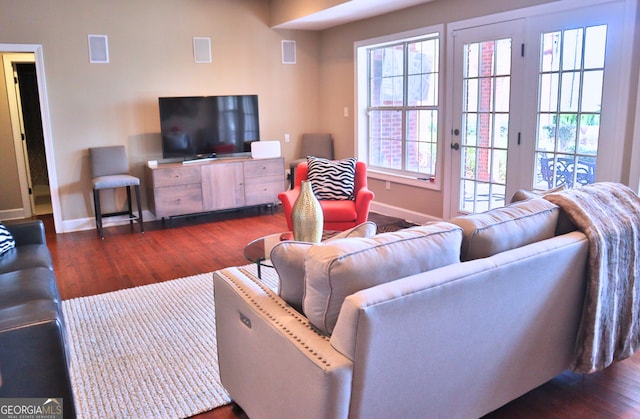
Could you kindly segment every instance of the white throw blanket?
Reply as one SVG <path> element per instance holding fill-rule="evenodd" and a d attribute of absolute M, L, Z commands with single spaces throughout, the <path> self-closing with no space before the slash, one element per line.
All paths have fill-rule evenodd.
<path fill-rule="evenodd" d="M 545 195 L 546 199 L 560 206 L 568 215 L 580 231 L 586 234 L 589 240 L 588 279 L 584 306 L 575 349 L 575 358 L 571 368 L 578 373 L 591 373 L 604 369 L 615 361 L 620 361 L 634 354 L 640 347 L 640 197 L 629 188 L 620 184 L 603 182 Z"/>

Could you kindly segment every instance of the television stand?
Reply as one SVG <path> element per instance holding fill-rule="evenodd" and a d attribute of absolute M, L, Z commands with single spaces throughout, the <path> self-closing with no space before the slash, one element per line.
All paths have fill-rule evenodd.
<path fill-rule="evenodd" d="M 201 158 L 198 158 L 186 160 L 183 161 L 182 164 L 185 165 L 196 163 L 199 163 L 208 161 L 212 161 L 218 159 L 215 157 L 205 157 Z"/>
<path fill-rule="evenodd" d="M 157 219 L 170 217 L 264 205 L 272 205 L 278 202 L 277 195 L 286 189 L 284 159 L 280 157 L 267 159 L 238 158 L 232 159 L 199 159 L 186 163 L 172 163 L 160 164 L 156 167 L 145 166 L 144 181 L 150 210 Z"/>
<path fill-rule="evenodd" d="M 203 155 L 197 155 L 186 159 L 181 163 L 184 164 L 188 164 L 202 162 L 209 161 L 213 160 L 217 158 L 217 156 L 215 152 L 214 152 L 207 155 L 201 154 Z"/>

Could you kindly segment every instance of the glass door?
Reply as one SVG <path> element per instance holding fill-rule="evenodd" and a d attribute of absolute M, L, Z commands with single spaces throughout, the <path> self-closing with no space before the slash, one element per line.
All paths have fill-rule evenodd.
<path fill-rule="evenodd" d="M 558 187 L 571 187 L 589 184 L 595 181 L 600 131 L 605 63 L 605 51 L 607 35 L 607 24 L 545 32 L 541 34 L 540 61 L 538 76 L 538 100 L 535 155 L 534 189 L 546 190 Z"/>
<path fill-rule="evenodd" d="M 551 14 L 453 31 L 453 99 L 451 140 L 450 205 L 448 216 L 481 212 L 507 204 L 515 192 L 520 188 L 544 191 L 558 187 L 580 187 L 600 180 L 621 181 L 621 170 L 624 151 L 624 123 L 619 123 L 624 94 L 620 85 L 623 37 L 622 28 L 624 5 L 621 1 L 608 4 Z"/>
<path fill-rule="evenodd" d="M 518 174 L 512 169 L 518 157 L 514 151 L 519 143 L 519 114 L 515 112 L 520 94 L 518 87 L 521 79 L 521 68 L 522 22 L 514 21 L 456 31 L 454 38 L 454 126 L 451 143 L 452 159 L 452 207 L 456 214 L 475 213 L 503 206 L 512 190 L 509 180 Z"/>

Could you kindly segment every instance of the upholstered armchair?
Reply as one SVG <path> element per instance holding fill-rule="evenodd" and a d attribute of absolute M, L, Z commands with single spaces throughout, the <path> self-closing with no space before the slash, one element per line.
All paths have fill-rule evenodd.
<path fill-rule="evenodd" d="M 353 199 L 331 200 L 318 199 L 323 210 L 324 222 L 324 230 L 334 230 L 343 231 L 367 221 L 370 205 L 374 197 L 374 193 L 368 189 L 367 182 L 367 168 L 365 163 L 358 161 L 355 167 Z M 296 169 L 294 189 L 279 193 L 278 197 L 282 203 L 289 230 L 292 230 L 292 223 L 291 214 L 292 208 L 300 192 L 300 186 L 302 181 L 308 180 L 308 162 L 301 162 Z"/>

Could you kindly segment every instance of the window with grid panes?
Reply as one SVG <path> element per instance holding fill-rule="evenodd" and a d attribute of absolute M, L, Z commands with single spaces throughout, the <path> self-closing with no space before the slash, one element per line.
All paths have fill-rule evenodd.
<path fill-rule="evenodd" d="M 367 81 L 368 149 L 368 163 L 371 168 L 382 171 L 420 177 L 435 176 L 438 150 L 439 90 L 439 35 L 436 33 L 413 39 L 375 46 L 367 46 L 368 77 Z"/>

